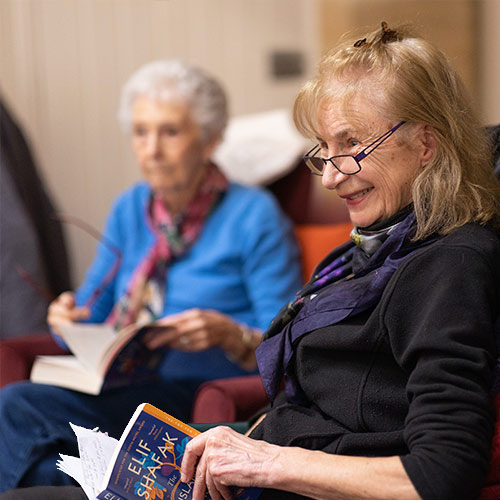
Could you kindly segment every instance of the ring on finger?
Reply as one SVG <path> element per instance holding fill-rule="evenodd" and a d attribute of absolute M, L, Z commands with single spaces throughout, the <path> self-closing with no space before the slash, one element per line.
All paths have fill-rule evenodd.
<path fill-rule="evenodd" d="M 190 342 L 188 338 L 189 337 L 183 336 L 179 339 L 180 343 L 186 346 L 190 344 Z"/>

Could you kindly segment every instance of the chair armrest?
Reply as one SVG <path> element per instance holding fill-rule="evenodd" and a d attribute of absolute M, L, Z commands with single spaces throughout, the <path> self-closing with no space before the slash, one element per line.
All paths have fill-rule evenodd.
<path fill-rule="evenodd" d="M 500 393 L 495 396 L 495 407 L 497 416 L 495 426 L 495 430 L 492 443 L 490 463 L 490 469 L 479 497 L 478 500 L 496 500 L 500 498 Z"/>
<path fill-rule="evenodd" d="M 195 396 L 191 419 L 192 423 L 212 423 L 245 421 L 269 402 L 260 377 L 256 375 L 213 380 L 203 383 L 199 388 Z"/>
<path fill-rule="evenodd" d="M 49 333 L 39 333 L 0 341 L 0 388 L 12 382 L 29 379 L 31 368 L 34 360 L 37 355 L 47 355 L 64 354 L 65 352 L 62 348 L 58 346 Z"/>

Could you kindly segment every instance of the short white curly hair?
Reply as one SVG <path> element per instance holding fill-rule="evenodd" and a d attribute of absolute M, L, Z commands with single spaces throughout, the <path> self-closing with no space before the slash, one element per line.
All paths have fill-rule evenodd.
<path fill-rule="evenodd" d="M 226 94 L 220 83 L 213 77 L 199 67 L 181 60 L 160 60 L 146 64 L 133 73 L 123 87 L 121 95 L 118 113 L 118 119 L 124 131 L 128 133 L 131 129 L 132 107 L 134 102 L 138 97 L 143 96 L 164 101 L 171 100 L 185 102 L 190 107 L 192 119 L 197 123 L 201 130 L 203 140 L 209 142 L 221 136 L 227 124 L 228 118 L 228 109 Z"/>

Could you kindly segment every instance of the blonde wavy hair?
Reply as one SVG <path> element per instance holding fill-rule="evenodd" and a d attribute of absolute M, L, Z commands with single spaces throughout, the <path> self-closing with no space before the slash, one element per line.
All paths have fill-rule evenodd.
<path fill-rule="evenodd" d="M 359 92 L 371 87 L 382 95 L 377 101 L 380 105 L 380 114 L 396 122 L 404 121 L 410 124 L 424 124 L 431 127 L 437 142 L 437 147 L 432 159 L 415 178 L 412 188 L 412 195 L 417 221 L 416 239 L 422 239 L 434 233 L 446 234 L 469 222 L 488 223 L 500 228 L 500 183 L 493 174 L 491 146 L 475 112 L 463 83 L 445 55 L 431 43 L 413 34 L 410 27 L 400 26 L 390 30 L 384 22 L 382 28 L 367 34 L 360 40 L 347 40 L 325 55 L 321 61 L 316 76 L 304 86 L 297 96 L 294 107 L 294 118 L 297 128 L 304 136 L 312 138 L 319 135 L 317 117 L 319 110 L 334 99 L 341 99 L 346 110 L 351 99 Z M 343 83 L 341 96 L 333 92 L 329 85 L 332 80 Z M 405 140 L 404 126 L 401 130 L 399 140 Z"/>

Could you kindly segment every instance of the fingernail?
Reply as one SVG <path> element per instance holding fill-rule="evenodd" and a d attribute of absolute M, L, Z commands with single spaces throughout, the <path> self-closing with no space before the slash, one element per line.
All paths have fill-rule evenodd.
<path fill-rule="evenodd" d="M 187 483 L 187 481 L 186 474 L 182 472 L 181 473 L 180 479 L 182 481 L 180 482 Z"/>

